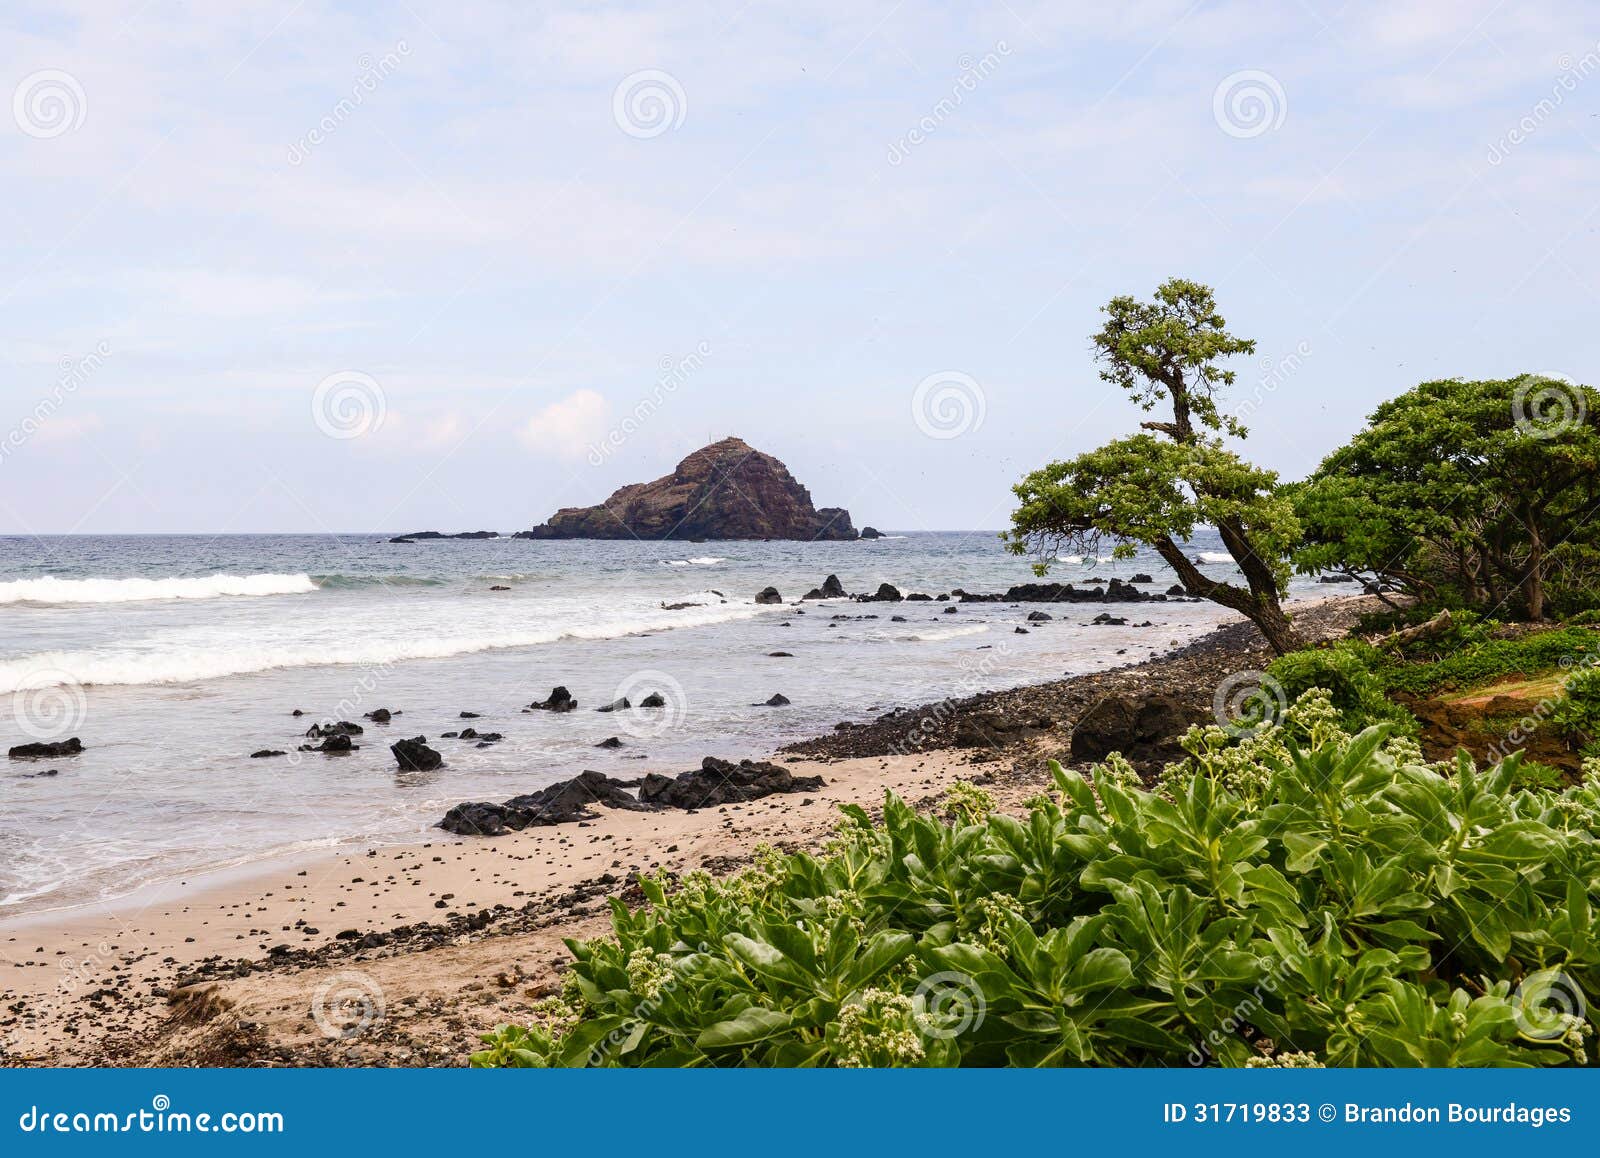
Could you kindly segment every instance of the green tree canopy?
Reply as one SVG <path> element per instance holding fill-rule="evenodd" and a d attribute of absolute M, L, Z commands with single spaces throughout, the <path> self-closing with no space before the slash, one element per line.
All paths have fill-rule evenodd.
<path fill-rule="evenodd" d="M 1552 577 L 1561 577 L 1569 594 L 1581 586 L 1592 604 L 1593 556 L 1599 537 L 1592 520 L 1600 499 L 1600 395 L 1590 388 L 1533 374 L 1499 381 L 1429 381 L 1378 407 L 1352 442 L 1329 455 L 1310 478 L 1291 492 L 1306 540 L 1294 559 L 1300 571 L 1341 570 L 1399 590 L 1496 612 L 1511 609 L 1538 620 L 1547 613 Z"/>

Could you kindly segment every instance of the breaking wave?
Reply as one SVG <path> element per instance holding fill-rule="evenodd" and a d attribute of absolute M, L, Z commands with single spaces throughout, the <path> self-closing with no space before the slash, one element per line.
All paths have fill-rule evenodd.
<path fill-rule="evenodd" d="M 89 650 L 43 652 L 0 662 L 0 694 L 58 684 L 97 685 L 140 685 L 185 683 L 278 669 L 341 665 L 380 667 L 411 660 L 432 659 L 570 640 L 606 640 L 649 632 L 722 623 L 783 611 L 779 608 L 737 602 L 674 612 L 655 610 L 589 623 L 574 623 L 565 611 L 516 631 L 484 624 L 428 635 L 418 635 L 403 623 L 389 636 L 344 636 L 276 642 L 239 639 L 216 645 L 155 650 L 126 646 Z"/>
<path fill-rule="evenodd" d="M 0 582 L 0 604 L 25 603 L 56 604 L 95 604 L 180 599 L 204 599 L 224 597 L 250 597 L 309 593 L 317 590 L 317 583 L 307 574 L 274 574 L 234 575 L 219 573 L 204 577 L 63 579 L 51 577 Z"/>

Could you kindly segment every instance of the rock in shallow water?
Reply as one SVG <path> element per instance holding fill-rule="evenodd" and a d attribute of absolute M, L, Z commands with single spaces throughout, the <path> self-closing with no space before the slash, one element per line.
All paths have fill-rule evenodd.
<path fill-rule="evenodd" d="M 560 712 L 570 711 L 578 707 L 577 702 L 565 686 L 556 686 L 552 690 L 547 700 L 542 702 L 535 702 L 529 705 L 530 709 Z"/>
<path fill-rule="evenodd" d="M 300 745 L 298 750 L 304 752 L 321 752 L 325 754 L 347 754 L 360 748 L 352 743 L 352 739 L 347 733 L 339 733 L 327 734 L 320 745 L 312 745 L 308 744 Z"/>
<path fill-rule="evenodd" d="M 401 770 L 426 772 L 438 769 L 443 763 L 441 753 L 427 746 L 425 737 L 419 736 L 414 738 L 401 740 L 390 746 Z"/>
<path fill-rule="evenodd" d="M 11 747 L 8 752 L 9 758 L 33 758 L 66 756 L 80 754 L 83 750 L 83 746 L 79 738 L 73 737 L 66 740 L 53 742 L 37 742 Z"/>
<path fill-rule="evenodd" d="M 364 730 L 362 726 L 349 721 L 339 721 L 322 724 L 315 724 L 304 734 L 309 738 L 315 739 L 340 735 L 351 736 L 364 734 Z"/>

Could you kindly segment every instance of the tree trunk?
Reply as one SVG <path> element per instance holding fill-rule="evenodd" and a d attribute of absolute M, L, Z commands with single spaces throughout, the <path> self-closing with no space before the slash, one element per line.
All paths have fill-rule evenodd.
<path fill-rule="evenodd" d="M 1187 592 L 1201 596 L 1238 612 L 1255 624 L 1277 655 L 1302 648 L 1304 644 L 1276 599 L 1275 592 L 1266 597 L 1228 583 L 1212 580 L 1202 573 L 1170 537 L 1162 536 L 1153 543 L 1159 555 L 1173 568 Z"/>
<path fill-rule="evenodd" d="M 1523 578 L 1521 585 L 1529 619 L 1536 622 L 1544 618 L 1544 592 L 1543 575 L 1546 559 L 1542 541 L 1537 532 L 1532 531 L 1527 571 Z"/>
<path fill-rule="evenodd" d="M 1279 604 L 1275 600 L 1270 602 L 1257 602 L 1255 613 L 1245 612 L 1261 632 L 1276 654 L 1281 655 L 1297 650 L 1306 645 Z"/>

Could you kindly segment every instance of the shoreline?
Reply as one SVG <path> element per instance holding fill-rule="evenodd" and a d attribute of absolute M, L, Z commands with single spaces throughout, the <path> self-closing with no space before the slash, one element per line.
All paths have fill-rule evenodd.
<path fill-rule="evenodd" d="M 927 704 L 787 745 L 771 756 L 798 776 L 822 775 L 823 789 L 703 809 L 642 813 L 598 808 L 599 819 L 480 838 L 444 834 L 423 842 L 304 852 L 220 870 L 117 899 L 21 915 L 0 929 L 0 957 L 8 1008 L 0 1013 L 0 1064 L 210 1065 L 460 1065 L 482 1031 L 517 1016 L 553 986 L 565 936 L 594 937 L 609 931 L 608 898 L 628 897 L 633 876 L 642 871 L 735 870 L 764 842 L 786 849 L 815 848 L 832 831 L 839 802 L 878 808 L 887 789 L 920 806 L 932 803 L 956 779 L 979 779 L 1004 807 L 1017 807 L 1047 782 L 1047 759 L 1067 757 L 1071 725 L 1097 696 L 1197 692 L 1210 704 L 1211 674 L 1262 665 L 1263 644 L 1248 623 L 1223 626 L 1166 655 L 1099 672 Z M 1296 606 L 1317 634 L 1341 633 L 1370 600 L 1334 595 Z M 351 1035 L 332 1009 L 366 1011 Z"/>

